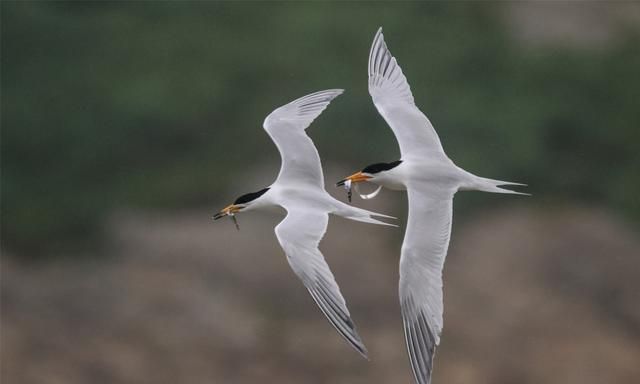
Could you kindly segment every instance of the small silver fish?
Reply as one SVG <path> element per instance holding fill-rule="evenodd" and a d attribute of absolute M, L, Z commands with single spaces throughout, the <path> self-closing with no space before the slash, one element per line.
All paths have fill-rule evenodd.
<path fill-rule="evenodd" d="M 346 180 L 343 185 L 345 189 L 347 192 L 348 201 L 351 202 L 352 200 L 352 184 L 351 180 Z"/>
<path fill-rule="evenodd" d="M 229 215 L 233 221 L 237 230 L 239 231 L 240 230 L 238 222 L 235 216 L 235 214 L 231 213 Z"/>

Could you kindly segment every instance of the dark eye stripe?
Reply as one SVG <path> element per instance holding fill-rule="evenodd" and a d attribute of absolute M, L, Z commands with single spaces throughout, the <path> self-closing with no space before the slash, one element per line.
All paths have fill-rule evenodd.
<path fill-rule="evenodd" d="M 373 174 L 392 169 L 402 163 L 402 160 L 398 160 L 390 163 L 376 163 L 368 166 L 364 168 L 361 172 L 371 174 Z"/>
<path fill-rule="evenodd" d="M 246 194 L 243 195 L 237 198 L 234 202 L 235 205 L 240 204 L 245 204 L 256 199 L 265 193 L 269 190 L 269 188 L 265 188 L 259 191 Z"/>

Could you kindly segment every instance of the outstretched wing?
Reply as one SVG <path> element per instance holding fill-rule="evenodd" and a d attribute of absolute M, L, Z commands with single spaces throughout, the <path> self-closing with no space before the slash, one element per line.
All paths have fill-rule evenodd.
<path fill-rule="evenodd" d="M 429 120 L 415 105 L 413 96 L 406 78 L 397 62 L 387 47 L 381 27 L 375 35 L 370 52 L 368 64 L 368 76 L 369 92 L 377 109 L 391 128 L 395 135 L 400 147 L 402 158 L 429 156 L 430 151 L 444 152 L 437 134 Z"/>
<path fill-rule="evenodd" d="M 322 112 L 334 98 L 344 92 L 340 89 L 333 89 L 313 93 L 295 100 L 273 111 L 265 120 L 263 126 L 278 148 L 282 159 L 282 165 L 277 180 L 286 183 L 305 183 L 317 186 L 324 187 L 324 180 L 319 155 L 311 139 L 306 135 L 305 130 Z"/>
<path fill-rule="evenodd" d="M 318 244 L 326 231 L 328 220 L 328 214 L 323 212 L 306 210 L 302 207 L 285 207 L 288 213 L 284 220 L 276 226 L 275 230 L 278 240 L 285 252 L 289 263 L 291 267 L 301 280 L 325 316 L 341 335 L 360 353 L 366 358 L 367 352 L 351 318 L 344 299 L 341 293 L 332 273 L 318 248 Z"/>
<path fill-rule="evenodd" d="M 442 271 L 449 243 L 451 230 L 453 197 L 454 191 L 442 193 L 429 192 L 424 188 L 409 186 L 408 191 L 409 212 L 407 227 L 401 253 L 400 268 L 400 282 L 399 291 L 406 343 L 414 376 L 418 384 L 430 384 L 433 367 L 433 359 L 443 325 L 443 289 Z"/>

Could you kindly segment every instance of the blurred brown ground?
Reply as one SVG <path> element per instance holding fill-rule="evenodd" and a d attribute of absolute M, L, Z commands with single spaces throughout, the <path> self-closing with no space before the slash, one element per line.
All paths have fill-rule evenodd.
<path fill-rule="evenodd" d="M 32 268 L 14 263 L 17 258 L 4 258 L 2 285 L 2 382 L 8 384 L 73 383 L 411 383 L 403 341 L 396 295 L 398 251 L 402 231 L 332 219 L 322 248 L 336 276 L 370 352 L 371 362 L 361 359 L 333 330 L 290 270 L 273 235 L 276 215 L 247 214 L 239 216 L 241 231 L 237 232 L 231 223 L 210 223 L 209 209 L 165 214 L 126 213 L 113 218 L 110 258 L 81 262 L 74 260 Z M 529 201 L 517 198 L 506 201 L 502 210 L 481 212 L 462 225 L 455 225 L 445 273 L 445 331 L 436 358 L 434 383 L 632 383 L 640 376 L 639 241 L 636 231 L 604 212 L 580 207 L 541 211 Z M 381 200 L 396 200 L 388 193 Z"/>

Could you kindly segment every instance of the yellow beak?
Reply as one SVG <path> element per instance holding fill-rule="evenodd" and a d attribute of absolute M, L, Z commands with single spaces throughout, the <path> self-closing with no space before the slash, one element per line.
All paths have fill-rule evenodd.
<path fill-rule="evenodd" d="M 238 212 L 241 208 L 237 205 L 231 204 L 223 209 L 219 212 L 214 215 L 213 219 L 216 220 L 229 215 L 232 215 Z"/>
<path fill-rule="evenodd" d="M 363 182 L 368 180 L 372 177 L 366 175 L 361 172 L 358 172 L 336 183 L 337 186 L 341 186 L 345 184 L 346 181 L 351 181 L 351 183 L 354 183 Z"/>

